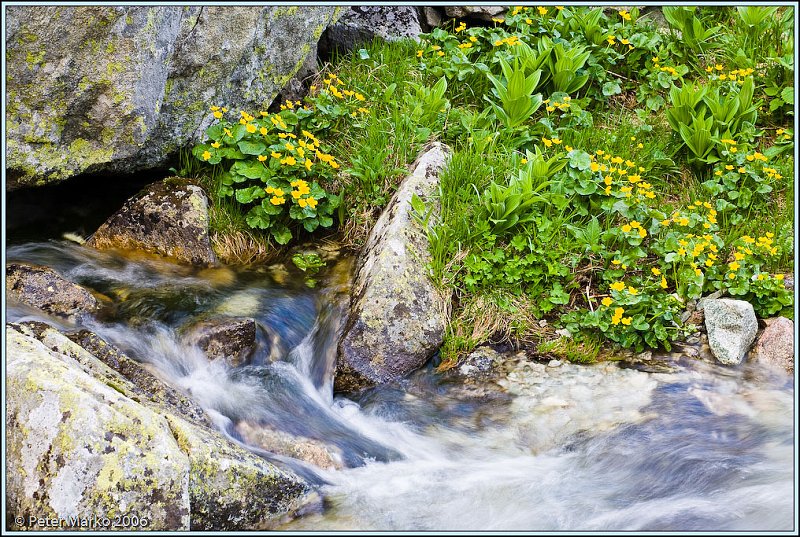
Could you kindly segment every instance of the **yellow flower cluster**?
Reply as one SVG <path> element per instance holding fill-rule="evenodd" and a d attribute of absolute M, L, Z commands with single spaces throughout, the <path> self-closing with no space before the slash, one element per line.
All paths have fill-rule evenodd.
<path fill-rule="evenodd" d="M 302 208 L 309 207 L 313 209 L 317 206 L 318 202 L 313 196 L 310 196 L 310 190 L 306 181 L 302 180 L 295 180 L 290 183 L 292 187 L 297 188 L 291 192 L 292 198 L 297 201 L 298 205 Z"/>
<path fill-rule="evenodd" d="M 589 168 L 593 172 L 608 173 L 602 177 L 603 191 L 605 195 L 611 195 L 616 182 L 622 183 L 619 191 L 627 198 L 633 197 L 634 188 L 636 188 L 636 196 L 639 201 L 646 199 L 653 199 L 657 196 L 652 190 L 652 184 L 642 180 L 641 173 L 645 171 L 644 167 L 639 166 L 633 161 L 612 155 L 602 150 L 596 150 L 594 155 L 591 155 L 592 161 Z M 599 157 L 603 162 L 598 162 Z"/>
<path fill-rule="evenodd" d="M 497 40 L 492 44 L 496 47 L 500 46 L 504 44 L 510 46 L 514 46 L 520 44 L 521 42 L 518 36 L 513 35 L 503 39 Z"/>
<path fill-rule="evenodd" d="M 641 225 L 638 221 L 634 220 L 629 223 L 630 224 L 625 224 L 621 226 L 621 230 L 625 233 L 629 233 L 636 229 L 640 238 L 644 238 L 647 236 L 647 232 Z"/>
<path fill-rule="evenodd" d="M 549 139 L 543 136 L 542 141 L 547 148 L 551 148 L 554 144 L 558 145 L 562 144 L 562 140 L 556 137 Z"/>
<path fill-rule="evenodd" d="M 571 97 L 565 96 L 562 102 L 555 101 L 551 103 L 551 99 L 545 99 L 542 103 L 546 105 L 546 109 L 547 113 L 555 111 L 557 109 L 563 112 L 567 111 L 570 106 Z"/>
<path fill-rule="evenodd" d="M 725 68 L 722 64 L 716 64 L 713 66 L 709 65 L 704 69 L 709 75 L 710 80 L 730 81 L 732 82 L 743 83 L 746 76 L 752 75 L 754 71 L 752 68 L 740 69 L 735 69 L 728 72 L 727 73 L 723 72 Z"/>
<path fill-rule="evenodd" d="M 626 326 L 631 324 L 633 318 L 629 317 L 623 317 L 625 310 L 621 307 L 616 307 L 611 319 L 612 325 L 617 325 L 621 323 Z"/>
<path fill-rule="evenodd" d="M 629 12 L 625 10 L 621 10 L 618 12 L 620 16 L 621 17 L 626 21 L 631 21 L 631 16 Z"/>
<path fill-rule="evenodd" d="M 661 60 L 657 55 L 651 58 L 653 63 L 655 68 L 656 68 L 660 71 L 665 72 L 669 74 L 674 78 L 680 76 L 677 71 L 675 67 L 660 64 Z"/>
<path fill-rule="evenodd" d="M 229 110 L 225 107 L 220 107 L 215 105 L 210 107 L 211 110 L 215 119 L 220 119 L 224 116 L 222 115 L 228 111 Z"/>
<path fill-rule="evenodd" d="M 274 205 L 281 205 L 286 202 L 283 190 L 279 188 L 275 188 L 269 185 L 265 190 L 266 194 L 273 194 L 272 198 L 270 198 L 270 202 Z"/>
<path fill-rule="evenodd" d="M 788 132 L 781 128 L 776 130 L 776 136 L 781 136 L 782 134 L 783 140 L 790 140 L 792 137 L 792 133 Z"/>

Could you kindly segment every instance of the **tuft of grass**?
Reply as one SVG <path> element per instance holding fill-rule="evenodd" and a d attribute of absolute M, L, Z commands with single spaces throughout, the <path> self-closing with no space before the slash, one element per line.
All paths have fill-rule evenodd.
<path fill-rule="evenodd" d="M 561 337 L 554 340 L 544 342 L 539 345 L 537 349 L 538 354 L 555 357 L 559 359 L 565 359 L 573 363 L 593 363 L 597 361 L 601 348 L 601 342 L 592 338 L 584 338 L 582 341 L 578 342 L 571 338 Z"/>

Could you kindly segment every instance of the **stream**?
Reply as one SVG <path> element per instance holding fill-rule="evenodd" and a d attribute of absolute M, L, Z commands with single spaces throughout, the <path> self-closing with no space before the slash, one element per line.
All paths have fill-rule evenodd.
<path fill-rule="evenodd" d="M 111 312 L 76 327 L 9 303 L 6 321 L 43 320 L 64 329 L 87 328 L 117 346 L 204 407 L 219 428 L 233 440 L 248 445 L 236 425 L 245 422 L 324 443 L 337 453 L 343 468 L 322 468 L 249 445 L 254 452 L 296 471 L 317 485 L 324 502 L 320 508 L 278 528 L 290 530 L 763 531 L 796 530 L 794 379 L 754 363 L 730 368 L 682 355 L 668 357 L 669 372 L 651 373 L 612 362 L 583 366 L 566 363 L 554 367 L 522 359 L 511 365 L 496 387 L 467 386 L 428 367 L 395 384 L 368 390 L 351 399 L 331 393 L 337 326 L 345 312 L 347 289 L 341 272 L 329 271 L 313 289 L 304 284 L 302 272 L 290 270 L 216 268 L 200 270 L 97 251 L 59 238 L 26 238 L 7 244 L 7 262 L 22 261 L 50 266 L 68 279 L 98 291 L 113 300 Z M 230 314 L 252 317 L 258 322 L 258 347 L 247 365 L 233 368 L 221 360 L 209 361 L 200 350 L 183 342 L 181 329 L 189 320 Z"/>

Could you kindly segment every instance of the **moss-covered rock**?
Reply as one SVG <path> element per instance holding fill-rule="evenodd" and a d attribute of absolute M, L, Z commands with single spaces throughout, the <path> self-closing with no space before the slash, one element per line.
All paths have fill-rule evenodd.
<path fill-rule="evenodd" d="M 32 337 L 6 327 L 7 359 L 7 510 L 16 516 L 57 518 L 128 515 L 133 514 L 148 519 L 148 529 L 187 529 L 189 525 L 189 459 L 176 442 L 165 418 L 128 398 L 110 385 L 96 379 L 74 359 L 50 349 Z M 22 525 L 12 529 L 41 529 Z"/>
<path fill-rule="evenodd" d="M 12 6 L 6 11 L 7 127 L 7 187 L 34 186 L 60 181 L 84 172 L 129 171 L 162 165 L 178 148 L 196 142 L 211 120 L 208 105 L 221 104 L 233 110 L 265 108 L 293 75 L 334 15 L 334 6 L 305 6 L 293 9 L 277 6 Z"/>
<path fill-rule="evenodd" d="M 350 391 L 400 378 L 424 364 L 442 343 L 450 301 L 441 296 L 430 280 L 426 268 L 430 257 L 425 229 L 412 218 L 410 200 L 415 193 L 424 200 L 431 200 L 437 190 L 439 173 L 446 163 L 450 150 L 444 144 L 432 143 L 415 162 L 413 173 L 405 179 L 371 231 L 357 266 L 349 316 L 340 345 L 334 386 L 337 391 Z"/>
<path fill-rule="evenodd" d="M 129 200 L 96 231 L 86 244 L 101 250 L 112 249 L 141 251 L 166 257 L 182 263 L 204 266 L 216 263 L 216 258 L 209 239 L 208 199 L 201 187 L 176 178 L 170 178 L 150 185 Z"/>
<path fill-rule="evenodd" d="M 156 379 L 120 352 L 87 331 L 73 334 L 71 339 L 41 322 L 6 326 L 7 356 L 7 510 L 17 516 L 62 517 L 110 517 L 133 513 L 148 520 L 147 529 L 165 530 L 212 529 L 261 529 L 275 526 L 316 496 L 306 482 L 233 443 L 212 427 L 204 411 Z M 21 526 L 13 529 L 40 529 Z"/>
<path fill-rule="evenodd" d="M 96 313 L 102 306 L 95 296 L 87 289 L 64 278 L 54 270 L 48 267 L 24 263 L 9 263 L 6 267 L 6 294 L 9 301 L 18 302 L 42 311 L 48 314 L 63 318 L 71 318 L 85 314 Z"/>

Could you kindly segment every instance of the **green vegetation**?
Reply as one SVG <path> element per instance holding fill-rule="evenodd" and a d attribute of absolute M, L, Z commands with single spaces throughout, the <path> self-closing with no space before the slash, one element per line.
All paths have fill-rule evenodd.
<path fill-rule="evenodd" d="M 423 143 L 437 138 L 455 149 L 450 163 L 441 176 L 438 217 L 418 198 L 411 202 L 418 219 L 427 225 L 432 257 L 430 272 L 436 284 L 453 293 L 453 315 L 442 351 L 445 366 L 485 340 L 512 339 L 535 346 L 547 341 L 553 326 L 567 327 L 576 340 L 545 343 L 542 352 L 590 362 L 598 356 L 598 340 L 634 349 L 665 347 L 693 329 L 679 320 L 688 302 L 718 289 L 751 302 L 760 316 L 791 315 L 792 294 L 783 287 L 783 273 L 793 269 L 793 12 L 791 7 L 664 7 L 670 30 L 661 32 L 635 10 L 605 13 L 600 9 L 549 6 L 511 8 L 504 18 L 473 28 L 457 20 L 424 36 L 421 42 L 374 43 L 326 66 L 303 103 L 285 103 L 280 112 L 253 117 L 244 111 L 238 125 L 227 120 L 223 109 L 211 108 L 218 120 L 207 132 L 209 142 L 193 149 L 198 159 L 217 165 L 215 190 L 251 228 L 268 229 L 278 244 L 336 222 L 347 243 L 358 247 Z M 319 205 L 298 207 L 294 191 L 302 181 Z"/>

